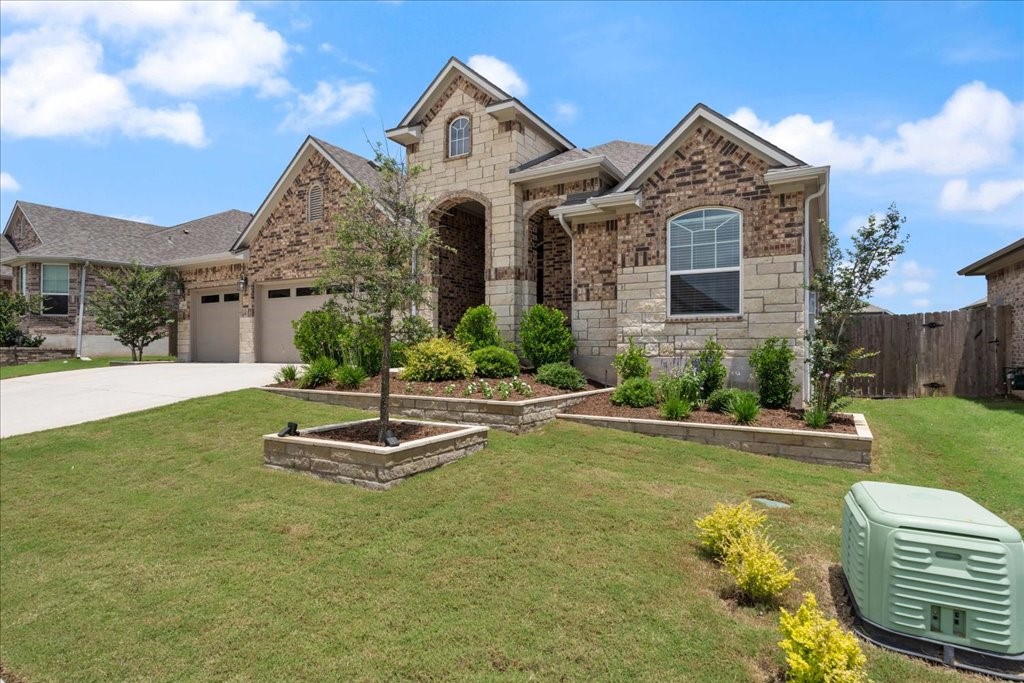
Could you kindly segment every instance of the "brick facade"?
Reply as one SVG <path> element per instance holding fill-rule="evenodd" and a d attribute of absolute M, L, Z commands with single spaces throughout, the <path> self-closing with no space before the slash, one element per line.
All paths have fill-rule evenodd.
<path fill-rule="evenodd" d="M 4 233 L 19 252 L 40 245 L 41 241 L 32 228 L 21 210 L 17 209 L 13 213 L 7 227 Z"/>
<path fill-rule="evenodd" d="M 1011 331 L 1007 362 L 1014 367 L 1024 366 L 1024 262 L 1020 262 L 1013 265 L 994 272 L 987 275 L 987 300 L 989 305 L 1006 305 L 1011 307 Z"/>
<path fill-rule="evenodd" d="M 467 211 L 464 205 L 459 205 L 442 213 L 438 219 L 438 233 L 441 240 L 448 248 L 438 254 L 436 287 L 438 322 L 440 330 L 451 333 L 467 308 L 485 303 L 486 262 L 485 255 L 485 219 L 482 213 L 478 214 Z"/>

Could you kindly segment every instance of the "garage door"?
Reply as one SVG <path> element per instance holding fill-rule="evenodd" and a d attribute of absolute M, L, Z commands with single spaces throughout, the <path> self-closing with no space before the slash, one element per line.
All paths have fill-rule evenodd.
<path fill-rule="evenodd" d="M 198 292 L 193 299 L 193 320 L 194 328 L 193 337 L 195 345 L 194 359 L 203 362 L 239 362 L 239 317 L 240 311 L 239 292 L 230 290 Z"/>
<path fill-rule="evenodd" d="M 297 285 L 279 284 L 259 287 L 258 325 L 260 362 L 300 363 L 299 354 L 293 343 L 294 332 L 291 322 L 301 317 L 304 312 L 319 308 L 329 299 L 327 295 L 316 294 L 314 289 L 308 285 Z"/>

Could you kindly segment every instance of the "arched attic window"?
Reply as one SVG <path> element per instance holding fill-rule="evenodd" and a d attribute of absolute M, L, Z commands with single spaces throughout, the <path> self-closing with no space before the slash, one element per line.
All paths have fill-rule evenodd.
<path fill-rule="evenodd" d="M 323 216 L 323 188 L 319 183 L 315 183 L 310 186 L 307 196 L 307 222 L 313 222 L 322 220 Z"/>
<path fill-rule="evenodd" d="M 741 241 L 742 215 L 737 211 L 718 208 L 707 208 L 687 212 L 672 218 L 668 221 L 669 279 L 669 307 L 671 316 L 734 315 L 741 313 Z"/>
<path fill-rule="evenodd" d="M 450 158 L 469 154 L 471 142 L 471 123 L 468 116 L 459 116 L 451 121 L 449 125 L 449 134 L 448 155 Z"/>

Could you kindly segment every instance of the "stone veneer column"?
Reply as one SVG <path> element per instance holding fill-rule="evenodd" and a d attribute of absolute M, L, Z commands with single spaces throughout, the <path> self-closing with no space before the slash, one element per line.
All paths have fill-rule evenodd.
<path fill-rule="evenodd" d="M 256 362 L 255 335 L 255 317 L 240 317 L 239 322 L 239 363 L 252 363 Z"/>
<path fill-rule="evenodd" d="M 190 319 L 177 320 L 177 358 L 179 362 L 191 362 L 191 344 Z"/>

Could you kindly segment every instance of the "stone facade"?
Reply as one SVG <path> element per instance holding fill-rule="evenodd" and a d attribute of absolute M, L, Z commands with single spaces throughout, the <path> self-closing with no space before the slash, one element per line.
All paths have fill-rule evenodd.
<path fill-rule="evenodd" d="M 74 358 L 75 349 L 62 349 L 35 347 L 0 347 L 0 366 L 12 366 L 44 361 Z"/>
<path fill-rule="evenodd" d="M 1012 309 L 1011 321 L 1010 348 L 1008 349 L 1007 362 L 1014 367 L 1024 367 L 1024 260 L 1006 268 L 1001 269 L 987 275 L 987 300 L 989 305 L 1007 305 Z"/>

